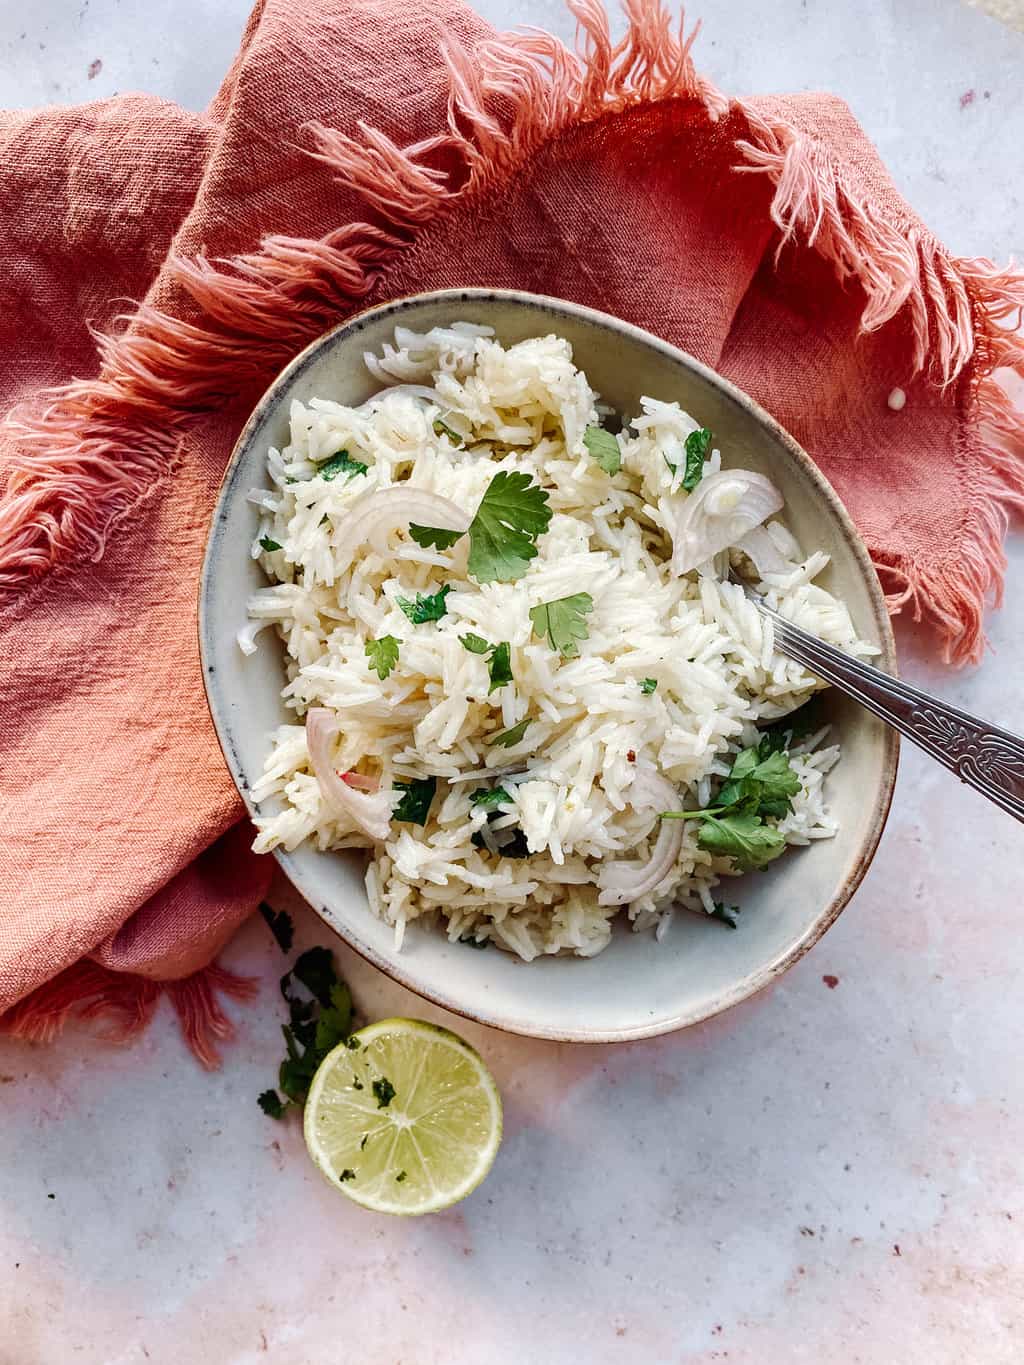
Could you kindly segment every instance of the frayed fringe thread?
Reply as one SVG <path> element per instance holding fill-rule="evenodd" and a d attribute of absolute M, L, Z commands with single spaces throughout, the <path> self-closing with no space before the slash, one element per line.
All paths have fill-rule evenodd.
<path fill-rule="evenodd" d="M 53 1041 L 73 1014 L 82 1020 L 99 1019 L 110 1023 L 103 1036 L 112 1042 L 130 1042 L 148 1026 L 161 995 L 168 995 L 177 1014 L 187 1045 L 206 1069 L 217 1069 L 221 1060 L 215 1044 L 232 1039 L 235 1029 L 219 1004 L 219 994 L 241 1001 L 252 999 L 259 984 L 213 964 L 182 980 L 158 982 L 140 976 L 116 972 L 84 958 L 39 988 L 0 1017 L 0 1031 L 23 1040 L 42 1043 Z"/>
<path fill-rule="evenodd" d="M 677 98 L 697 100 L 713 121 L 731 108 L 728 100 L 695 72 L 690 53 L 697 30 L 676 29 L 661 0 L 625 0 L 628 33 L 615 45 L 599 0 L 567 0 L 578 22 L 577 53 L 538 29 L 503 35 L 469 52 L 450 46 L 445 53 L 451 81 L 446 131 L 402 150 L 380 131 L 361 125 L 361 141 L 320 125 L 307 126 L 314 156 L 363 201 L 378 223 L 356 222 L 318 241 L 277 236 L 262 240 L 259 252 L 224 261 L 170 259 L 163 278 L 178 287 L 201 321 L 188 322 L 145 303 L 115 336 L 98 338 L 101 375 L 52 392 L 43 413 L 12 418 L 24 443 L 0 510 L 0 601 L 11 600 L 33 578 L 82 553 L 100 558 L 109 526 L 166 471 L 185 424 L 196 414 L 237 397 L 240 388 L 263 381 L 290 355 L 365 298 L 397 255 L 411 245 L 422 228 L 469 197 L 493 190 L 552 138 L 571 127 L 636 105 Z M 926 230 L 898 225 L 845 191 L 839 169 L 816 140 L 739 102 L 749 137 L 737 144 L 746 172 L 767 174 L 776 186 L 771 212 L 782 239 L 812 247 L 831 262 L 840 278 L 856 278 L 867 296 L 861 325 L 872 331 L 909 308 L 914 340 L 911 366 L 947 386 L 974 360 L 978 420 L 997 403 L 982 394 L 996 366 L 1024 367 L 1024 341 L 1014 335 L 1024 304 L 1024 276 L 982 260 L 952 260 Z M 999 542 L 1021 481 L 1018 420 L 1007 407 L 985 450 L 989 470 L 976 493 L 976 526 L 965 530 L 964 574 L 925 574 L 915 565 L 880 564 L 894 611 L 906 606 L 938 622 L 951 660 L 977 659 L 982 647 L 981 617 L 987 592 L 1000 592 L 1004 560 Z"/>

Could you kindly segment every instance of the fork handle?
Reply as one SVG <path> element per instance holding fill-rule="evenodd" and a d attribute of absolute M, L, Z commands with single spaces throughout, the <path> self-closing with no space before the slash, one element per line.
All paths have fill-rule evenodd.
<path fill-rule="evenodd" d="M 858 659 L 854 659 L 793 624 L 755 597 L 757 608 L 772 622 L 777 649 L 864 706 L 1001 808 L 1024 823 L 1024 739 L 969 714 Z"/>

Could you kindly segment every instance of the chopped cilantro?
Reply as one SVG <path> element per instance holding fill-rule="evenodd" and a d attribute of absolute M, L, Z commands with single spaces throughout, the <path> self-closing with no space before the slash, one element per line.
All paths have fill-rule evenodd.
<path fill-rule="evenodd" d="M 339 980 L 336 970 L 332 951 L 324 947 L 314 947 L 301 954 L 293 966 L 291 975 L 308 989 L 320 1004 L 325 1007 L 332 1005 L 332 990 Z"/>
<path fill-rule="evenodd" d="M 342 450 L 325 461 L 317 465 L 317 474 L 326 480 L 331 481 L 339 475 L 343 473 L 349 476 L 366 474 L 369 468 L 365 463 L 350 458 L 346 450 Z"/>
<path fill-rule="evenodd" d="M 269 927 L 282 952 L 289 952 L 292 946 L 294 931 L 293 921 L 287 911 L 276 912 L 265 901 L 259 905 L 259 912 Z"/>
<path fill-rule="evenodd" d="M 618 440 L 615 435 L 597 426 L 587 426 L 583 439 L 584 444 L 594 461 L 607 473 L 612 476 L 618 473 L 621 467 L 621 453 Z"/>
<path fill-rule="evenodd" d="M 481 788 L 475 789 L 470 795 L 470 801 L 473 806 L 487 810 L 493 809 L 502 803 L 511 802 L 513 798 L 503 787 L 499 786 L 493 789 Z"/>
<path fill-rule="evenodd" d="M 437 778 L 433 776 L 423 779 L 416 779 L 408 782 L 398 781 L 394 784 L 395 789 L 404 793 L 392 816 L 394 821 L 412 823 L 421 826 L 425 825 L 436 790 Z"/>
<path fill-rule="evenodd" d="M 489 940 L 485 938 L 483 939 L 478 939 L 470 932 L 459 937 L 458 942 L 479 950 L 489 947 Z"/>
<path fill-rule="evenodd" d="M 355 1171 L 350 1168 L 345 1168 L 340 1172 L 338 1177 L 339 1181 L 343 1183 L 351 1180 L 355 1178 Z"/>
<path fill-rule="evenodd" d="M 518 743 L 523 737 L 531 719 L 527 717 L 514 726 L 488 739 L 491 744 L 509 748 Z"/>
<path fill-rule="evenodd" d="M 728 906 L 720 902 L 715 902 L 714 907 L 709 917 L 718 919 L 732 929 L 736 929 L 738 925 L 739 908 L 735 906 Z"/>
<path fill-rule="evenodd" d="M 495 645 L 488 662 L 488 667 L 490 682 L 488 695 L 503 686 L 513 681 L 513 676 L 510 664 L 510 645 L 507 641 Z"/>
<path fill-rule="evenodd" d="M 407 1173 L 404 1169 L 396 1175 L 395 1179 L 397 1183 L 403 1183 L 407 1178 Z"/>
<path fill-rule="evenodd" d="M 377 639 L 367 640 L 364 646 L 364 652 L 369 662 L 369 668 L 377 673 L 378 678 L 382 681 L 387 678 L 397 663 L 401 641 L 391 635 L 386 635 Z"/>
<path fill-rule="evenodd" d="M 447 530 L 440 528 L 425 527 L 411 522 L 409 528 L 410 535 L 414 541 L 422 547 L 443 550 L 451 548 L 461 537 L 465 532 Z"/>
<path fill-rule="evenodd" d="M 468 563 L 468 571 L 479 583 L 515 581 L 525 573 L 529 563 L 537 554 L 536 539 L 547 530 L 552 514 L 548 505 L 548 493 L 535 484 L 527 473 L 500 471 L 492 478 L 468 530 L 471 542 Z"/>
<path fill-rule="evenodd" d="M 269 553 L 281 550 L 282 546 L 277 542 L 269 537 L 264 536 L 260 538 L 259 543 L 262 548 L 265 552 Z"/>
<path fill-rule="evenodd" d="M 435 434 L 439 436 L 446 435 L 454 446 L 461 447 L 465 445 L 465 440 L 460 434 L 439 417 L 434 420 L 432 425 Z"/>
<path fill-rule="evenodd" d="M 472 632 L 468 632 L 467 634 L 460 637 L 460 642 L 467 651 L 475 654 L 482 655 L 489 653 L 493 647 L 486 640 Z"/>
<path fill-rule="evenodd" d="M 532 608 L 529 613 L 534 633 L 541 638 L 546 637 L 552 649 L 557 650 L 563 658 L 572 658 L 578 654 L 578 640 L 588 639 L 588 629 L 583 616 L 593 610 L 593 599 L 589 593 L 582 592 Z"/>
<path fill-rule="evenodd" d="M 397 604 L 412 623 L 417 624 L 440 620 L 446 615 L 447 609 L 445 600 L 451 589 L 449 585 L 445 585 L 437 593 L 429 595 L 418 593 L 414 602 L 401 596 L 397 598 Z"/>
<path fill-rule="evenodd" d="M 640 686 L 641 692 L 645 695 L 651 695 L 656 691 L 658 684 L 658 680 L 653 678 L 646 678 L 641 681 Z"/>
<path fill-rule="evenodd" d="M 275 1119 L 281 1119 L 285 1112 L 285 1106 L 276 1091 L 272 1089 L 268 1089 L 260 1094 L 257 1101 L 264 1114 Z"/>
<path fill-rule="evenodd" d="M 682 486 L 688 492 L 694 489 L 702 478 L 704 462 L 713 436 L 710 430 L 702 428 L 687 435 L 685 443 L 686 463 Z"/>
<path fill-rule="evenodd" d="M 394 1087 L 385 1076 L 374 1081 L 371 1088 L 376 1099 L 378 1108 L 387 1108 L 396 1094 Z"/>

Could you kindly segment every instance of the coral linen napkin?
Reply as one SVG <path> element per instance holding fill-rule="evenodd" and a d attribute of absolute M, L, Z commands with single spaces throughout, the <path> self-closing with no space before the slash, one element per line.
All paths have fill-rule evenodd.
<path fill-rule="evenodd" d="M 849 505 L 897 610 L 905 605 L 932 622 L 950 660 L 979 657 L 985 596 L 999 589 L 1008 510 L 1024 505 L 1024 437 L 993 371 L 1024 366 L 1019 324 L 1024 278 L 984 261 L 952 258 L 897 194 L 864 134 L 842 103 L 824 94 L 731 101 L 696 74 L 689 45 L 657 0 L 628 0 L 628 36 L 614 46 L 597 0 L 569 0 L 581 26 L 578 55 L 540 31 L 497 36 L 459 0 L 266 0 L 255 9 L 234 65 L 210 110 L 197 115 L 145 96 L 0 116 L 0 401 L 11 414 L 0 438 L 0 733 L 2 737 L 0 1009 L 13 1032 L 46 1038 L 75 1006 L 134 1030 L 167 989 L 202 1060 L 215 1062 L 214 1040 L 230 1031 L 215 992 L 244 993 L 246 984 L 208 964 L 264 891 L 269 868 L 248 851 L 249 832 L 217 747 L 202 694 L 194 627 L 197 574 L 216 486 L 245 413 L 277 370 L 315 335 L 367 304 L 432 287 L 483 284 L 552 293 L 610 311 L 683 347 L 752 394 L 806 446 Z M 895 387 L 907 394 L 902 412 L 886 404 Z"/>

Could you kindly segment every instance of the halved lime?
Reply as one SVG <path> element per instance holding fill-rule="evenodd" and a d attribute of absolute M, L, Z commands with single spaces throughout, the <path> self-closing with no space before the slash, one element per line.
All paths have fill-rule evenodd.
<path fill-rule="evenodd" d="M 476 1051 L 452 1032 L 422 1021 L 397 1018 L 371 1024 L 329 1053 L 316 1072 L 305 1106 L 304 1135 L 311 1157 L 324 1176 L 353 1200 L 375 1211 L 408 1215 L 435 1212 L 456 1203 L 472 1191 L 490 1170 L 502 1136 L 502 1108 L 496 1084 Z"/>

